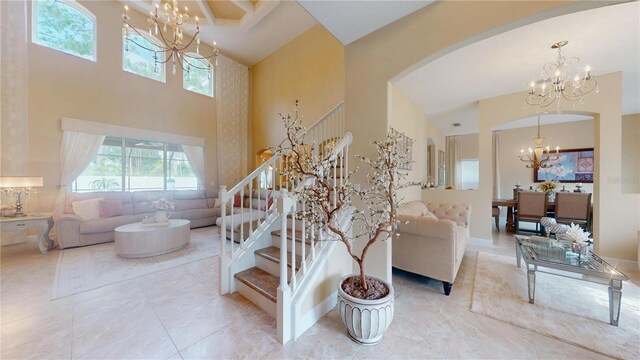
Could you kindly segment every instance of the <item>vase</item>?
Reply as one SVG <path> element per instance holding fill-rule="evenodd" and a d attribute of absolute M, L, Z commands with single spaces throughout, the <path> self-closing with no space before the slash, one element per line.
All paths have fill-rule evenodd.
<path fill-rule="evenodd" d="M 347 275 L 338 284 L 338 306 L 341 318 L 347 328 L 349 336 L 356 342 L 363 345 L 374 345 L 380 342 L 386 330 L 393 319 L 394 313 L 394 292 L 392 287 L 389 283 L 377 278 L 376 279 L 384 283 L 390 291 L 386 296 L 380 299 L 372 300 L 359 299 L 348 294 L 342 289 L 342 283 L 347 279 L 356 275 Z"/>
<path fill-rule="evenodd" d="M 163 210 L 157 210 L 155 216 L 155 222 L 158 223 L 164 223 L 168 222 L 168 217 L 169 219 L 168 212 L 169 211 Z"/>
<path fill-rule="evenodd" d="M 587 256 L 588 254 L 588 244 L 580 243 L 575 243 L 575 242 L 571 244 L 572 252 L 577 254 L 581 256 Z"/>
<path fill-rule="evenodd" d="M 548 202 L 554 202 L 555 200 L 555 192 L 551 191 L 550 191 L 546 193 Z"/>

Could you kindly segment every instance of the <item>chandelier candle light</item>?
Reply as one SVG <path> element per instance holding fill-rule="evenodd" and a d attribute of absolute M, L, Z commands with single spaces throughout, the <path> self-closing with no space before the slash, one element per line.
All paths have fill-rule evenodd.
<path fill-rule="evenodd" d="M 550 168 L 559 160 L 559 146 L 556 145 L 555 152 L 552 153 L 549 146 L 543 147 L 543 143 L 545 138 L 540 136 L 540 116 L 538 113 L 537 126 L 537 137 L 533 139 L 534 143 L 534 148 L 528 147 L 528 153 L 522 148 L 518 157 L 521 161 L 525 162 L 527 168 Z"/>
<path fill-rule="evenodd" d="M 581 70 L 573 69 L 581 59 L 574 57 L 566 59 L 561 53 L 562 47 L 568 44 L 568 41 L 560 41 L 551 46 L 552 49 L 557 49 L 558 55 L 556 62 L 547 63 L 543 66 L 542 79 L 530 83 L 531 88 L 526 99 L 527 104 L 541 107 L 545 107 L 555 102 L 559 110 L 562 97 L 569 101 L 583 103 L 583 96 L 593 91 L 599 92 L 598 82 L 591 73 L 591 69 L 589 65 L 585 66 L 583 75 L 578 74 Z M 577 71 L 573 76 L 573 70 Z"/>
<path fill-rule="evenodd" d="M 123 34 L 125 38 L 125 51 L 129 51 L 129 42 L 154 54 L 154 71 L 158 72 L 158 67 L 172 60 L 172 74 L 175 76 L 178 64 L 189 77 L 192 68 L 209 71 L 209 79 L 211 75 L 211 67 L 202 65 L 205 61 L 210 63 L 212 58 L 214 66 L 217 66 L 217 58 L 220 53 L 214 40 L 213 45 L 213 54 L 206 56 L 200 54 L 200 35 L 199 18 L 195 16 L 195 35 L 190 39 L 185 37 L 190 17 L 188 13 L 188 7 L 184 6 L 184 11 L 180 10 L 177 0 L 171 0 L 162 5 L 163 9 L 162 20 L 159 14 L 160 5 L 156 4 L 154 10 L 149 12 L 148 24 L 149 36 L 157 35 L 162 43 L 157 44 L 147 40 L 150 45 L 141 44 L 130 37 L 130 31 L 134 32 L 142 38 L 147 39 L 136 28 L 129 23 L 130 18 L 128 13 L 129 7 L 125 4 L 123 15 Z M 195 55 L 189 54 L 188 50 L 195 41 Z M 162 61 L 158 53 L 167 55 Z M 160 50 L 152 48 L 157 46 Z"/>

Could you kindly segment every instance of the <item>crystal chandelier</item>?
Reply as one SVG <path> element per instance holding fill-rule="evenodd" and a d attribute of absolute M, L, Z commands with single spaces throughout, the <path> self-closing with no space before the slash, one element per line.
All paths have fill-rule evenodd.
<path fill-rule="evenodd" d="M 162 5 L 163 13 L 159 15 L 160 4 L 156 4 L 154 11 L 149 11 L 148 26 L 149 37 L 154 35 L 162 42 L 159 44 L 153 43 L 157 48 L 142 44 L 130 37 L 131 31 L 144 38 L 142 34 L 133 26 L 129 22 L 130 18 L 128 14 L 129 7 L 125 4 L 123 15 L 123 34 L 125 38 L 125 51 L 129 51 L 128 47 L 130 42 L 141 48 L 154 53 L 154 70 L 158 72 L 158 67 L 172 60 L 172 75 L 176 74 L 178 64 L 188 77 L 192 68 L 204 70 L 208 70 L 210 78 L 211 74 L 211 66 L 203 66 L 206 59 L 210 64 L 213 58 L 213 64 L 217 67 L 217 58 L 219 54 L 215 40 L 213 44 L 213 54 L 206 56 L 200 54 L 200 36 L 199 17 L 195 16 L 195 35 L 189 39 L 186 35 L 188 22 L 190 18 L 186 5 L 181 12 L 177 0 L 169 0 Z M 189 53 L 188 50 L 195 41 L 195 55 Z"/>
<path fill-rule="evenodd" d="M 568 41 L 560 41 L 551 46 L 552 49 L 557 49 L 558 55 L 556 62 L 547 63 L 543 66 L 542 79 L 530 82 L 530 90 L 526 99 L 526 104 L 542 107 L 548 106 L 557 100 L 557 107 L 560 108 L 561 98 L 569 101 L 583 103 L 583 96 L 593 91 L 599 92 L 598 82 L 592 74 L 589 64 L 584 69 L 584 75 L 579 75 L 580 70 L 576 68 L 579 61 L 579 57 L 574 57 L 566 59 L 561 53 L 562 47 L 568 44 Z"/>
<path fill-rule="evenodd" d="M 540 136 L 540 116 L 538 113 L 537 126 L 537 137 L 533 139 L 534 143 L 534 148 L 528 147 L 528 153 L 525 153 L 524 148 L 520 150 L 520 154 L 518 157 L 521 161 L 525 162 L 527 168 L 551 168 L 559 159 L 559 147 L 555 147 L 555 152 L 551 152 L 549 146 L 543 147 L 543 143 L 545 138 Z"/>

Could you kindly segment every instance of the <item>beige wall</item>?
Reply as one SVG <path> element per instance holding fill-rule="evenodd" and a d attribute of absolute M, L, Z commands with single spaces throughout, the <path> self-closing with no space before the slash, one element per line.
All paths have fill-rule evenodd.
<path fill-rule="evenodd" d="M 563 102 L 560 109 L 565 113 L 573 113 L 594 116 L 594 149 L 595 153 L 594 192 L 594 249 L 602 256 L 626 260 L 635 261 L 637 252 L 637 237 L 640 230 L 640 194 L 624 194 L 619 180 L 622 176 L 622 119 L 621 110 L 622 88 L 622 74 L 619 72 L 597 76 L 601 88 L 608 91 L 590 95 L 575 111 L 572 103 Z M 521 103 L 527 94 L 522 92 L 479 101 L 480 116 L 480 190 L 483 206 L 482 211 L 476 213 L 480 220 L 489 224 L 490 218 L 490 202 L 492 195 L 491 186 L 493 179 L 491 167 L 484 164 L 491 164 L 491 130 L 501 124 L 533 115 L 535 108 L 524 108 Z"/>
<path fill-rule="evenodd" d="M 118 2 L 88 1 L 81 3 L 97 16 L 97 62 L 89 61 L 33 44 L 29 45 L 29 169 L 31 175 L 44 175 L 45 187 L 39 191 L 38 199 L 32 199 L 32 211 L 52 211 L 60 174 L 59 152 L 62 135 L 60 124 L 61 117 L 66 117 L 205 138 L 205 165 L 208 188 L 216 188 L 209 183 L 217 178 L 215 99 L 182 89 L 182 74 L 171 75 L 170 66 L 167 66 L 166 84 L 122 71 L 122 31 L 121 18 L 122 4 Z M 145 29 L 146 20 L 137 12 L 134 16 L 134 22 Z"/>
<path fill-rule="evenodd" d="M 251 68 L 251 112 L 252 156 L 259 150 L 279 144 L 284 138 L 285 134 L 283 125 L 278 113 L 286 114 L 293 111 L 295 100 L 300 100 L 300 112 L 304 117 L 304 124 L 308 126 L 314 123 L 335 106 L 344 100 L 344 47 L 327 31 L 322 26 L 317 25 L 262 60 Z"/>
<path fill-rule="evenodd" d="M 531 185 L 535 189 L 536 185 L 533 181 L 533 170 L 525 167 L 524 163 L 517 158 L 522 148 L 527 149 L 533 143 L 532 139 L 536 136 L 537 128 L 533 127 L 503 130 L 499 132 L 500 142 L 500 198 L 511 198 L 515 184 L 521 184 L 523 189 L 528 189 Z M 541 134 L 545 139 L 545 143 L 552 148 L 559 146 L 563 149 L 594 148 L 594 120 L 588 120 L 582 121 L 545 125 L 541 126 Z M 567 190 L 575 190 L 575 183 L 561 183 L 560 190 L 564 184 Z M 593 192 L 593 184 L 583 183 L 585 192 Z"/>
<path fill-rule="evenodd" d="M 622 184 L 622 189 L 623 193 L 632 194 L 640 194 L 640 114 L 623 116 L 622 121 L 622 176 L 620 180 Z M 640 218 L 637 220 L 640 222 Z"/>
<path fill-rule="evenodd" d="M 389 84 L 415 69 L 447 53 L 484 38 L 533 22 L 581 9 L 604 5 L 591 2 L 533 1 L 523 2 L 459 2 L 449 1 L 435 3 L 346 46 L 345 51 L 345 69 L 346 79 L 345 96 L 347 127 L 354 135 L 355 142 L 351 153 L 371 156 L 373 151 L 369 144 L 370 140 L 384 138 L 391 117 L 390 105 L 392 101 Z M 372 248 L 369 256 L 370 272 L 391 282 L 391 245 L 389 241 Z M 363 181 L 362 176 L 354 181 Z"/>

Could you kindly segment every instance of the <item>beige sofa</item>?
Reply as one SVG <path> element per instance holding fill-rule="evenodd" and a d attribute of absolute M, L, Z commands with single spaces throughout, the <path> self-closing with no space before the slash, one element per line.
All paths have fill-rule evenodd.
<path fill-rule="evenodd" d="M 393 239 L 392 246 L 392 261 L 393 267 L 442 281 L 445 294 L 449 295 L 464 255 L 469 238 L 470 206 L 465 204 L 437 203 L 430 203 L 426 204 L 420 201 L 413 201 L 398 209 L 399 228 L 400 236 Z"/>
<path fill-rule="evenodd" d="M 171 218 L 191 220 L 191 228 L 214 225 L 221 213 L 220 205 L 217 196 L 217 191 L 193 190 L 176 190 L 174 191 L 106 192 L 76 193 L 68 194 L 65 206 L 65 214 L 56 219 L 58 234 L 57 239 L 60 249 L 114 241 L 114 229 L 119 226 L 140 221 L 146 217 L 155 215 L 155 211 L 151 206 L 152 201 L 165 197 L 171 199 L 175 202 L 176 209 L 171 213 Z M 84 220 L 73 213 L 73 201 L 85 200 L 95 198 L 102 198 L 106 200 L 118 200 L 123 202 L 124 215 L 88 220 Z"/>

